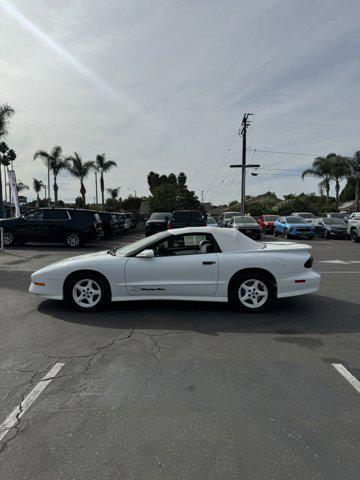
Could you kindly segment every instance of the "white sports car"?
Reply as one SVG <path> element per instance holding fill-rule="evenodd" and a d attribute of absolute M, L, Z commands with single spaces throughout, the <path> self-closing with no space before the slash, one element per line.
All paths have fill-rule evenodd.
<path fill-rule="evenodd" d="M 274 299 L 316 292 L 320 284 L 320 275 L 312 270 L 312 257 L 309 252 L 311 247 L 307 245 L 285 242 L 260 243 L 252 240 L 235 229 L 223 229 L 207 227 L 194 227 L 164 231 L 121 248 L 73 257 L 53 264 L 34 272 L 29 291 L 46 298 L 66 301 L 78 309 L 88 311 L 101 307 L 111 301 L 121 301 L 158 299 L 230 302 L 247 311 L 261 311 Z"/>

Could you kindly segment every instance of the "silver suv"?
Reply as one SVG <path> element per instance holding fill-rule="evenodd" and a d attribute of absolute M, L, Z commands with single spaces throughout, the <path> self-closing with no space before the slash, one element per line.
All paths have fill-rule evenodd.
<path fill-rule="evenodd" d="M 350 236 L 351 240 L 356 243 L 360 241 L 360 212 L 355 212 L 351 214 L 349 218 L 347 227 L 347 231 Z"/>

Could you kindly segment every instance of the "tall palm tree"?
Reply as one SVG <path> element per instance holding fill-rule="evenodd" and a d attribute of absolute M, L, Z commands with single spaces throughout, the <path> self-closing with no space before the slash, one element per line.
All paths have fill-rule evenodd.
<path fill-rule="evenodd" d="M 33 188 L 34 190 L 37 195 L 37 203 L 36 201 L 37 208 L 39 208 L 40 202 L 40 196 L 41 189 L 45 187 L 44 183 L 42 181 L 35 178 L 33 178 Z"/>
<path fill-rule="evenodd" d="M 86 189 L 84 185 L 84 181 L 94 167 L 94 162 L 90 161 L 84 162 L 83 161 L 78 153 L 74 151 L 74 155 L 66 158 L 66 160 L 68 163 L 67 169 L 72 176 L 80 180 L 80 192 L 82 197 L 83 205 L 87 204 L 86 203 Z"/>
<path fill-rule="evenodd" d="M 313 160 L 312 168 L 307 169 L 301 174 L 303 180 L 306 177 L 311 177 L 321 179 L 320 185 L 320 190 L 324 189 L 326 193 L 327 201 L 329 200 L 330 187 L 331 175 L 331 171 L 333 162 L 334 154 L 330 153 L 325 157 L 318 157 Z"/>
<path fill-rule="evenodd" d="M 354 211 L 360 212 L 360 151 L 356 151 L 352 157 L 347 159 L 348 169 L 347 176 L 349 180 L 354 182 L 355 186 L 355 198 L 356 210 Z"/>
<path fill-rule="evenodd" d="M 346 158 L 334 154 L 334 156 L 331 161 L 331 177 L 335 182 L 336 205 L 336 209 L 338 210 L 339 203 L 339 199 L 340 181 L 346 178 L 348 170 L 348 163 Z"/>
<path fill-rule="evenodd" d="M 102 208 L 104 208 L 104 189 L 105 191 L 104 184 L 104 174 L 108 172 L 112 167 L 116 167 L 117 166 L 116 162 L 110 160 L 106 160 L 105 155 L 106 154 L 100 154 L 96 156 L 96 160 L 94 166 L 95 170 L 99 172 L 100 176 L 100 187 L 102 199 Z"/>
<path fill-rule="evenodd" d="M 0 139 L 5 136 L 8 132 L 7 128 L 8 126 L 9 119 L 13 116 L 15 112 L 13 108 L 6 104 L 2 104 L 4 105 L 0 105 Z M 2 163 L 0 160 L 0 211 L 2 211 L 4 207 L 3 200 L 3 189 L 2 182 L 1 167 Z M 4 141 L 0 144 L 5 147 L 5 151 L 0 151 L 0 157 L 1 159 L 8 149 Z"/>
<path fill-rule="evenodd" d="M 55 146 L 49 153 L 44 150 L 37 151 L 34 155 L 34 160 L 41 158 L 44 164 L 48 169 L 48 183 L 50 183 L 49 173 L 52 172 L 54 179 L 53 187 L 55 204 L 57 204 L 58 200 L 58 191 L 57 178 L 59 174 L 62 170 L 66 170 L 68 166 L 68 160 L 64 158 L 61 146 Z M 50 191 L 49 193 L 49 202 L 50 200 Z"/>
<path fill-rule="evenodd" d="M 118 198 L 121 187 L 116 187 L 118 188 L 107 188 L 107 191 L 110 196 L 110 197 L 112 200 L 116 200 Z"/>

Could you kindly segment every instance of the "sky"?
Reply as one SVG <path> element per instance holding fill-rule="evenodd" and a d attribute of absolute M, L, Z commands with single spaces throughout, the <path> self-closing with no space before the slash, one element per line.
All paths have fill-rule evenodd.
<path fill-rule="evenodd" d="M 121 187 L 120 196 L 148 195 L 146 176 L 150 170 L 165 173 L 184 171 L 188 177 L 188 187 L 214 205 L 240 198 L 240 169 L 229 169 L 230 164 L 240 162 L 242 139 L 237 134 L 244 112 L 254 113 L 248 133 L 248 160 L 261 166 L 256 176 L 247 175 L 247 194 L 256 195 L 271 190 L 281 196 L 285 194 L 318 191 L 317 180 L 300 178 L 301 171 L 309 167 L 316 156 L 334 152 L 348 156 L 360 148 L 360 30 L 358 26 L 360 7 L 358 0 L 221 0 L 32 0 L 0 0 L 0 104 L 7 102 L 16 110 L 6 141 L 18 153 L 15 168 L 19 180 L 31 186 L 33 177 L 46 181 L 46 173 L 40 161 L 33 161 L 33 154 L 40 149 L 50 150 L 54 145 L 62 145 L 66 156 L 78 152 L 84 160 L 94 160 L 97 154 L 104 153 L 119 166 L 104 178 L 107 188 Z M 61 174 L 58 180 L 60 198 L 71 202 L 79 193 L 79 183 L 67 174 Z M 94 200 L 95 186 L 93 174 L 85 182 L 89 202 Z M 35 196 L 30 189 L 28 198 Z"/>

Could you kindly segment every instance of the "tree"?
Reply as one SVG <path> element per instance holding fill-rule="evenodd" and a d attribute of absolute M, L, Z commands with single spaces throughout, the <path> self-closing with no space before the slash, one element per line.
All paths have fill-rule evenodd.
<path fill-rule="evenodd" d="M 17 190 L 19 193 L 25 190 L 29 190 L 29 186 L 20 181 L 18 181 L 17 184 Z"/>
<path fill-rule="evenodd" d="M 72 176 L 80 180 L 80 192 L 82 199 L 83 205 L 87 204 L 86 203 L 86 189 L 84 185 L 84 181 L 94 167 L 94 162 L 90 161 L 84 162 L 83 161 L 78 153 L 75 151 L 73 156 L 70 156 L 65 159 L 67 163 L 67 169 Z"/>
<path fill-rule="evenodd" d="M 334 156 L 331 160 L 331 177 L 335 182 L 335 200 L 336 210 L 338 210 L 339 204 L 339 199 L 340 181 L 346 178 L 348 170 L 348 164 L 347 159 L 338 155 L 334 155 Z"/>
<path fill-rule="evenodd" d="M 164 184 L 155 188 L 152 195 L 149 200 L 150 206 L 153 211 L 160 211 L 171 212 L 177 208 L 177 189 L 171 184 Z"/>
<path fill-rule="evenodd" d="M 55 204 L 59 203 L 58 202 L 58 191 L 57 178 L 59 174 L 62 170 L 67 170 L 69 165 L 68 159 L 64 158 L 61 146 L 54 146 L 50 153 L 49 153 L 44 150 L 40 150 L 35 153 L 33 159 L 41 158 L 44 164 L 53 175 L 54 179 L 53 187 Z"/>
<path fill-rule="evenodd" d="M 40 202 L 40 193 L 42 188 L 45 188 L 45 186 L 43 182 L 42 181 L 35 178 L 33 178 L 33 188 L 37 196 L 36 204 L 37 208 L 39 208 Z"/>
<path fill-rule="evenodd" d="M 148 173 L 147 179 L 148 183 L 150 192 L 152 195 L 154 192 L 155 188 L 159 186 L 160 184 L 159 180 L 160 178 L 159 174 L 156 173 L 152 171 Z"/>
<path fill-rule="evenodd" d="M 336 154 L 331 153 L 324 157 L 317 157 L 313 162 L 312 167 L 306 170 L 301 174 L 303 180 L 306 177 L 311 177 L 315 178 L 322 179 L 319 184 L 320 190 L 325 189 L 327 201 L 329 201 L 330 187 L 331 175 L 331 171 L 334 157 Z"/>
<path fill-rule="evenodd" d="M 186 185 L 187 176 L 182 172 L 177 176 L 173 173 L 166 175 L 160 175 L 154 172 L 150 172 L 148 175 L 148 181 L 150 190 L 152 194 L 149 201 L 152 210 L 165 211 L 172 211 L 175 209 L 200 209 L 200 203 L 194 191 L 189 191 Z"/>
<path fill-rule="evenodd" d="M 110 160 L 106 160 L 105 155 L 106 154 L 96 155 L 96 160 L 94 164 L 94 167 L 95 171 L 99 172 L 100 176 L 100 187 L 102 199 L 102 208 L 104 208 L 104 174 L 106 173 L 112 168 L 117 166 L 116 162 Z"/>
<path fill-rule="evenodd" d="M 7 104 L 0 105 L 0 139 L 8 134 L 8 124 L 10 119 L 15 113 L 14 109 Z M 8 148 L 6 144 L 3 141 L 0 145 L 0 211 L 4 209 L 3 198 L 2 175 L 1 169 L 1 165 L 4 165 L 3 161 L 4 155 L 6 155 Z"/>
<path fill-rule="evenodd" d="M 347 159 L 347 163 L 348 167 L 347 176 L 349 180 L 355 185 L 355 207 L 357 212 L 360 211 L 360 151 L 356 151 L 352 157 Z"/>
<path fill-rule="evenodd" d="M 107 188 L 107 191 L 110 196 L 110 198 L 114 200 L 118 198 L 121 187 L 116 187 L 118 188 Z"/>

